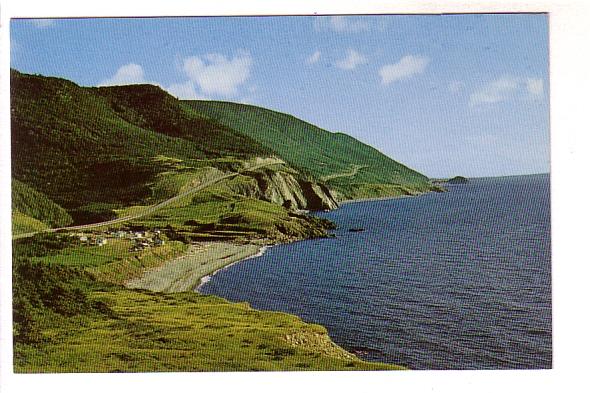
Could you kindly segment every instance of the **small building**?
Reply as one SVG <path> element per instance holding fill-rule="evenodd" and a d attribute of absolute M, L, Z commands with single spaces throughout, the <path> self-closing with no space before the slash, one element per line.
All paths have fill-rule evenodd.
<path fill-rule="evenodd" d="M 96 245 L 101 246 L 106 245 L 107 243 L 107 239 L 105 238 L 97 238 L 96 241 Z"/>
<path fill-rule="evenodd" d="M 85 235 L 81 235 L 80 237 L 79 235 L 79 240 L 82 242 L 86 242 L 88 241 L 88 237 Z"/>

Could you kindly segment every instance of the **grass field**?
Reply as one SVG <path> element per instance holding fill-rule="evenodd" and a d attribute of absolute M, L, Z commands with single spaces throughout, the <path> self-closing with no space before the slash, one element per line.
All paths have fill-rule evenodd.
<path fill-rule="evenodd" d="M 32 217 L 26 215 L 17 210 L 13 210 L 12 215 L 12 230 L 14 235 L 39 231 L 42 231 L 49 228 L 48 225 Z"/>
<path fill-rule="evenodd" d="M 242 303 L 231 303 L 216 297 L 187 293 L 165 295 L 131 290 L 91 291 L 90 299 L 109 305 L 111 315 L 81 315 L 70 318 L 53 318 L 43 331 L 44 346 L 16 346 L 15 372 L 93 372 L 206 371 L 370 370 L 393 370 L 401 368 L 385 364 L 364 362 L 334 344 L 322 326 L 305 323 L 295 316 L 282 313 L 257 311 Z"/>
<path fill-rule="evenodd" d="M 51 255 L 42 256 L 31 258 L 34 262 L 78 268 L 82 268 L 96 276 L 99 280 L 122 285 L 128 280 L 141 276 L 145 270 L 160 266 L 169 260 L 182 254 L 188 249 L 188 245 L 177 241 L 167 242 L 161 246 L 138 251 L 129 251 L 133 243 L 127 239 L 111 239 L 105 246 L 73 244 Z"/>

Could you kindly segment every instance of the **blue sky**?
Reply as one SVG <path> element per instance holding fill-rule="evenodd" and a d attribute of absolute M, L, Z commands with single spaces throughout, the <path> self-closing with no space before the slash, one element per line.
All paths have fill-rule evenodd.
<path fill-rule="evenodd" d="M 12 20 L 11 25 L 11 66 L 23 72 L 63 77 L 85 86 L 138 83 L 155 83 L 179 98 L 215 99 L 250 103 L 289 113 L 331 131 L 345 132 L 430 177 L 507 175 L 549 172 L 549 122 L 548 23 L 546 15 L 501 15 L 466 15 L 327 17 L 254 17 Z"/>

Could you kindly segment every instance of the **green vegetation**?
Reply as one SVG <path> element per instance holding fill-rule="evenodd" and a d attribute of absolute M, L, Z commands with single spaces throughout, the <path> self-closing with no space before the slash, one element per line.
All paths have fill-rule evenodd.
<path fill-rule="evenodd" d="M 145 270 L 160 266 L 169 260 L 187 251 L 188 245 L 178 241 L 170 241 L 161 246 L 137 251 L 130 251 L 133 243 L 127 239 L 113 239 L 103 246 L 81 244 L 72 238 L 65 240 L 61 240 L 66 246 L 58 251 L 33 257 L 32 261 L 51 265 L 81 268 L 92 274 L 100 281 L 123 285 L 127 280 L 139 277 Z M 35 240 L 32 244 L 36 244 Z"/>
<path fill-rule="evenodd" d="M 12 226 L 13 234 L 16 235 L 26 233 L 42 231 L 48 228 L 46 224 L 38 220 L 24 214 L 23 214 L 16 210 L 12 210 Z"/>
<path fill-rule="evenodd" d="M 119 267 L 124 265 L 118 258 L 123 243 L 100 247 L 80 246 L 70 236 L 47 234 L 13 242 L 15 257 L 13 267 L 15 361 L 15 372 L 101 372 L 300 370 L 391 370 L 400 368 L 392 365 L 364 362 L 334 344 L 323 327 L 305 323 L 298 318 L 288 314 L 253 310 L 246 304 L 231 303 L 220 298 L 192 293 L 166 294 L 126 289 L 100 280 L 92 272 L 97 266 L 114 273 L 123 274 Z M 135 269 L 122 269 L 131 275 Z M 123 281 L 122 276 L 111 281 Z"/>
<path fill-rule="evenodd" d="M 269 240 L 281 242 L 327 235 L 325 230 L 333 228 L 333 224 L 326 220 L 306 215 L 290 212 L 280 205 L 266 201 L 249 197 L 234 191 L 244 189 L 255 180 L 250 176 L 238 175 L 231 179 L 227 179 L 204 190 L 193 196 L 188 196 L 160 210 L 155 214 L 131 221 L 130 225 L 149 228 L 157 227 L 161 228 L 165 227 L 174 232 L 173 238 L 188 240 L 236 240 L 240 241 L 262 237 Z"/>
<path fill-rule="evenodd" d="M 46 329 L 41 338 L 44 342 L 43 347 L 17 344 L 15 371 L 20 372 L 122 372 L 169 371 L 230 371 L 293 370 L 393 370 L 399 367 L 377 363 L 364 362 L 345 352 L 330 341 L 323 327 L 304 323 L 298 318 L 287 314 L 255 311 L 245 304 L 230 303 L 219 298 L 189 293 L 166 295 L 138 291 L 101 289 L 88 292 L 85 297 L 84 312 L 68 318 L 59 315 L 46 321 Z M 301 344 L 294 344 L 286 339 L 294 335 Z"/>
<path fill-rule="evenodd" d="M 427 178 L 346 135 L 326 131 L 287 115 L 247 105 L 204 101 L 180 102 L 156 86 L 143 85 L 87 88 L 62 79 L 28 75 L 11 70 L 13 228 L 15 235 L 133 215 L 133 220 L 113 225 L 108 229 L 160 229 L 152 245 L 114 236 L 103 246 L 96 245 L 103 232 L 91 233 L 94 243 L 63 233 L 38 235 L 13 241 L 15 366 L 17 372 L 130 371 L 345 370 L 397 369 L 389 365 L 364 362 L 335 345 L 320 326 L 308 324 L 291 315 L 252 310 L 249 306 L 193 293 L 165 294 L 126 289 L 122 286 L 186 252 L 191 241 L 231 241 L 233 246 L 218 249 L 235 259 L 245 243 L 268 244 L 324 236 L 333 223 L 301 213 L 299 209 L 324 209 L 336 206 L 330 190 L 334 190 L 341 199 L 410 195 L 435 189 Z M 189 260 L 181 260 L 176 267 L 190 272 L 209 272 L 226 262 L 222 258 L 193 269 Z M 165 201 L 156 211 L 152 206 Z M 150 212 L 137 218 L 137 212 Z"/>
<path fill-rule="evenodd" d="M 135 205 L 153 204 L 172 196 L 196 178 L 205 167 L 225 171 L 235 171 L 243 161 L 258 157 L 279 156 L 299 172 L 296 176 L 326 183 L 341 200 L 363 197 L 404 195 L 403 187 L 410 193 L 433 190 L 426 177 L 390 159 L 375 149 L 341 133 L 331 133 L 288 115 L 252 106 L 231 103 L 177 100 L 156 86 L 144 85 L 86 88 L 63 79 L 28 75 L 11 70 L 12 141 L 13 176 L 18 189 L 29 186 L 64 209 L 47 208 L 59 215 L 45 218 L 19 209 L 24 216 L 17 217 L 17 229 L 40 228 L 39 224 L 25 216 L 41 221 L 50 227 L 59 226 L 71 218 L 77 224 L 105 221 L 117 217 L 117 211 Z"/>
<path fill-rule="evenodd" d="M 114 209 L 144 203 L 152 197 L 150 185 L 160 173 L 171 170 L 171 160 L 159 160 L 158 157 L 168 157 L 172 160 L 182 160 L 184 168 L 174 167 L 175 171 L 214 165 L 219 157 L 231 157 L 242 159 L 269 154 L 268 150 L 249 138 L 205 117 L 195 114 L 183 104 L 155 86 L 140 86 L 99 88 L 83 88 L 67 80 L 22 74 L 11 70 L 12 141 L 12 165 L 14 178 L 42 193 L 71 213 L 76 223 L 85 223 L 112 217 Z"/>
<path fill-rule="evenodd" d="M 13 231 L 18 234 L 33 230 L 41 230 L 50 227 L 62 227 L 72 223 L 72 218 L 67 211 L 55 203 L 42 193 L 37 191 L 28 185 L 17 180 L 13 180 L 11 189 L 12 193 Z"/>
<path fill-rule="evenodd" d="M 104 311 L 103 305 L 89 300 L 85 293 L 94 287 L 95 283 L 91 276 L 80 269 L 74 269 L 64 266 L 33 262 L 33 258 L 49 255 L 55 255 L 70 245 L 69 239 L 52 235 L 44 235 L 13 242 L 13 297 L 14 339 L 17 349 L 19 344 L 38 345 L 43 341 L 43 332 L 47 322 L 58 316 L 65 318 L 92 313 Z M 19 359 L 16 353 L 15 360 Z"/>
<path fill-rule="evenodd" d="M 348 183 L 345 178 L 339 178 L 331 181 L 331 186 L 339 190 L 351 200 L 360 199 L 366 199 L 386 197 L 393 197 L 415 195 L 430 191 L 438 191 L 443 190 L 439 187 L 428 184 L 406 185 L 393 184 L 373 183 Z"/>
<path fill-rule="evenodd" d="M 185 101 L 189 106 L 197 112 L 248 136 L 267 148 L 271 149 L 288 163 L 313 179 L 326 179 L 326 185 L 340 193 L 342 199 L 352 199 L 356 197 L 352 192 L 358 184 L 367 189 L 375 185 L 385 184 L 406 187 L 416 191 L 430 190 L 431 187 L 426 177 L 389 158 L 375 149 L 345 134 L 329 132 L 289 115 L 254 106 L 227 102 L 207 101 Z M 345 175 L 345 184 L 350 187 L 342 187 L 341 175 Z M 392 196 L 399 195 L 395 190 L 393 194 L 380 194 L 375 196 Z M 383 191 L 390 191 L 386 186 Z"/>

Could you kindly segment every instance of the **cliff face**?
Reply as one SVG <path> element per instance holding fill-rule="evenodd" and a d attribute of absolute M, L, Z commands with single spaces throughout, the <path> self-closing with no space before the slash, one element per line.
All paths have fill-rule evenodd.
<path fill-rule="evenodd" d="M 275 203 L 283 206 L 291 210 L 330 210 L 338 207 L 336 200 L 330 191 L 325 185 L 296 178 L 293 174 L 282 171 L 265 170 L 257 172 L 243 174 L 248 178 L 238 183 L 235 183 L 230 186 L 233 191 L 239 194 Z"/>

